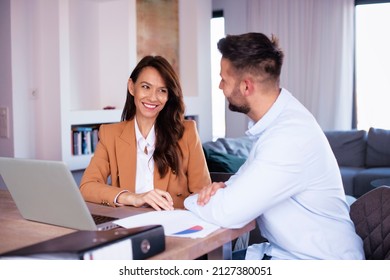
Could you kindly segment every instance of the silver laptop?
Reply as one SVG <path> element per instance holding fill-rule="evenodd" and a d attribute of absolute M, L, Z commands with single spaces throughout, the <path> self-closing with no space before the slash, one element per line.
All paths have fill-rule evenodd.
<path fill-rule="evenodd" d="M 107 230 L 118 226 L 112 222 L 118 218 L 91 214 L 81 194 L 72 174 L 64 162 L 55 161 L 9 158 L 0 157 L 0 174 L 12 197 L 20 213 L 25 219 L 79 230 Z"/>

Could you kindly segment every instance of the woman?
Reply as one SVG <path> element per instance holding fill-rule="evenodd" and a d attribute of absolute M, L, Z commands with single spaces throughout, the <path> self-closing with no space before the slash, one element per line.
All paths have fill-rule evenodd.
<path fill-rule="evenodd" d="M 147 205 L 157 210 L 171 210 L 175 208 L 184 208 L 183 203 L 184 199 L 192 193 L 197 192 L 204 186 L 210 184 L 210 178 L 195 122 L 184 120 L 184 106 L 183 97 L 179 80 L 175 72 L 167 60 L 160 56 L 146 56 L 138 64 L 133 71 L 128 82 L 127 98 L 122 115 L 122 121 L 114 124 L 101 125 L 99 131 L 99 142 L 89 165 L 85 171 L 80 184 L 81 193 L 86 201 L 112 206 L 127 205 L 138 207 Z M 111 176 L 111 186 L 106 182 Z"/>

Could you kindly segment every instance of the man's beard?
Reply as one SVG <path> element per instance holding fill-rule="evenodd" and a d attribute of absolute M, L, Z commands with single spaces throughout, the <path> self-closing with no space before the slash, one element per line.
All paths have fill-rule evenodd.
<path fill-rule="evenodd" d="M 237 86 L 232 92 L 231 95 L 231 97 L 227 99 L 229 103 L 229 108 L 231 111 L 247 114 L 250 112 L 250 108 L 248 104 L 240 104 L 242 105 L 233 104 L 233 101 L 232 101 L 235 97 L 240 98 L 239 96 L 241 95 Z"/>

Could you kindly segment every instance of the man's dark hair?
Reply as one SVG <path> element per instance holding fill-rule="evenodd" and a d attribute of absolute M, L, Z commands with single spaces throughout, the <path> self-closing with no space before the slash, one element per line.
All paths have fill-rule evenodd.
<path fill-rule="evenodd" d="M 240 35 L 228 35 L 220 40 L 217 46 L 222 55 L 222 57 L 230 61 L 233 66 L 236 73 L 239 74 L 246 72 L 256 75 L 266 75 L 275 80 L 278 80 L 280 75 L 283 62 L 284 55 L 282 51 L 279 47 L 277 38 L 273 35 L 270 40 L 266 35 L 259 33 L 255 33 L 253 32 Z"/>

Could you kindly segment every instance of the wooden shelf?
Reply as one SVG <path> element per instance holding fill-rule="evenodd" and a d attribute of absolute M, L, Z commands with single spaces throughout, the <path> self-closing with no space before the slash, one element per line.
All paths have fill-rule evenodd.
<path fill-rule="evenodd" d="M 94 124 L 106 123 L 119 122 L 121 117 L 122 110 L 119 110 L 115 109 L 117 110 L 93 110 L 75 111 L 71 111 L 69 117 L 69 121 L 71 125 L 75 125 Z"/>

